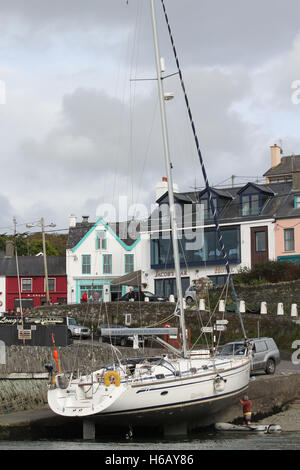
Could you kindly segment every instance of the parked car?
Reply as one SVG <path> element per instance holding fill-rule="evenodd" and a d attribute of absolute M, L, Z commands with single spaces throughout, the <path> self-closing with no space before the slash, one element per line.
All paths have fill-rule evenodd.
<path fill-rule="evenodd" d="M 252 345 L 253 371 L 264 371 L 268 374 L 274 374 L 276 367 L 280 361 L 280 353 L 277 346 L 275 342 L 272 338 L 262 337 L 264 338 L 254 338 L 249 340 L 250 344 Z M 244 341 L 240 340 L 241 341 L 236 341 L 225 344 L 220 352 L 220 355 L 225 356 L 231 355 L 242 356 L 246 354 L 246 347 Z"/>
<path fill-rule="evenodd" d="M 125 346 L 132 346 L 133 344 L 133 336 L 126 335 L 122 336 L 113 334 L 109 335 L 102 333 L 103 329 L 112 329 L 110 330 L 116 329 L 123 328 L 121 329 L 128 328 L 122 325 L 113 325 L 103 324 L 99 326 L 98 326 L 96 334 L 99 338 L 99 342 L 108 342 L 116 345 Z M 143 343 L 143 338 L 139 336 L 139 343 Z"/>
<path fill-rule="evenodd" d="M 148 291 L 142 291 L 142 292 L 145 296 L 149 298 L 149 301 L 154 302 L 168 301 L 168 299 L 166 297 L 158 296 Z M 117 299 L 115 300 L 118 301 L 127 301 L 131 300 L 129 298 L 130 295 L 129 292 Z M 134 296 L 134 300 L 137 301 L 138 299 L 138 293 L 137 291 L 133 291 Z"/>
<path fill-rule="evenodd" d="M 87 327 L 85 327 L 77 323 L 76 319 L 72 317 L 68 317 L 66 318 L 68 329 L 68 336 L 71 338 L 87 338 L 91 336 L 91 330 Z"/>
<path fill-rule="evenodd" d="M 184 296 L 187 304 L 191 304 L 193 302 L 197 300 L 197 293 L 196 286 L 192 285 L 190 285 L 186 290 Z"/>

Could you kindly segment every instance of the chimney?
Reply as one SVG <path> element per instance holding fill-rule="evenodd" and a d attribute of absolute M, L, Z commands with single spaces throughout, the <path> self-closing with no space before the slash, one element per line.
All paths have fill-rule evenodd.
<path fill-rule="evenodd" d="M 89 216 L 83 215 L 82 218 L 82 222 L 83 224 L 87 224 L 88 222 Z"/>
<path fill-rule="evenodd" d="M 269 148 L 271 148 L 271 168 L 275 168 L 277 166 L 281 163 L 281 157 L 282 149 L 278 146 L 275 144 Z"/>
<path fill-rule="evenodd" d="M 167 177 L 162 177 L 162 180 L 156 184 L 156 201 L 163 195 L 168 191 L 168 181 Z M 179 192 L 178 185 L 173 183 L 173 189 L 174 193 L 178 193 Z"/>
<path fill-rule="evenodd" d="M 73 214 L 71 214 L 69 218 L 69 227 L 76 227 L 76 225 L 77 217 Z"/>
<path fill-rule="evenodd" d="M 293 171 L 292 174 L 292 189 L 295 191 L 299 191 L 300 189 L 300 171 Z"/>
<path fill-rule="evenodd" d="M 12 240 L 6 240 L 5 245 L 5 257 L 9 257 L 12 258 L 14 254 L 14 244 Z"/>

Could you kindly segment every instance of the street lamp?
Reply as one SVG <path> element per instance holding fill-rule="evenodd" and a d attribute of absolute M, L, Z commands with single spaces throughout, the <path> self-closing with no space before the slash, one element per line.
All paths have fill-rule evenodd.
<path fill-rule="evenodd" d="M 28 228 L 32 228 L 36 226 L 40 225 L 42 230 L 43 253 L 44 261 L 44 266 L 46 294 L 46 302 L 49 306 L 50 302 L 49 290 L 48 275 L 47 264 L 46 253 L 45 232 L 44 230 L 46 226 L 47 227 L 54 227 L 57 225 L 53 223 L 46 225 L 45 226 L 44 219 L 45 218 L 41 218 L 40 222 L 35 224 L 26 224 L 27 229 Z"/>

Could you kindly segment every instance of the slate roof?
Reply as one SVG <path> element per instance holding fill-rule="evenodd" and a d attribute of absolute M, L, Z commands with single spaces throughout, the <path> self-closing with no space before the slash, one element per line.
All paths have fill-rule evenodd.
<path fill-rule="evenodd" d="M 93 228 L 96 222 L 78 222 L 75 227 L 69 227 L 69 231 L 67 243 L 66 248 L 71 249 L 75 247 L 89 231 L 89 230 Z M 112 230 L 127 246 L 131 246 L 136 242 L 136 238 L 131 238 L 129 233 L 131 221 L 126 221 L 122 222 L 109 223 L 107 224 Z M 137 225 L 137 232 L 139 223 Z"/>
<path fill-rule="evenodd" d="M 222 202 L 218 218 L 219 223 L 237 223 L 248 220 L 257 220 L 271 218 L 296 217 L 300 217 L 300 209 L 294 209 L 294 194 L 300 194 L 300 190 L 295 192 L 292 188 L 292 182 L 283 182 L 281 183 L 260 184 L 252 183 L 248 183 L 243 186 L 226 188 L 221 190 L 217 188 L 211 188 L 219 197 Z M 265 201 L 259 215 L 254 215 L 242 216 L 240 208 L 240 195 L 250 184 L 259 191 L 265 195 Z M 205 195 L 206 190 L 202 190 L 197 192 L 180 193 L 181 197 L 174 194 L 179 202 L 183 202 L 188 199 L 196 203 Z M 157 231 L 158 225 L 153 221 L 158 221 L 158 207 L 152 214 L 152 229 Z M 165 194 L 161 201 L 162 204 L 168 202 L 168 194 Z M 205 221 L 205 225 L 211 225 L 213 222 L 212 218 Z M 151 229 L 150 224 L 151 217 L 149 220 L 149 229 Z"/>
<path fill-rule="evenodd" d="M 300 171 L 300 155 L 291 155 L 293 156 L 289 156 L 281 157 L 281 163 L 276 166 L 277 167 L 271 168 L 262 176 L 268 176 L 266 177 L 275 176 L 290 174 L 294 171 Z"/>
<path fill-rule="evenodd" d="M 43 256 L 19 256 L 18 258 L 19 272 L 20 276 L 44 276 L 44 260 Z M 60 256 L 47 256 L 47 260 L 48 276 L 61 276 L 66 275 L 66 257 Z M 10 276 L 17 277 L 16 261 L 15 257 L 0 257 L 0 275 Z"/>

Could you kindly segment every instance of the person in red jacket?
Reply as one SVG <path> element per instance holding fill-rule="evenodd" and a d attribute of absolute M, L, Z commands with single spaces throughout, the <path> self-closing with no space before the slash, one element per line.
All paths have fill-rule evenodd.
<path fill-rule="evenodd" d="M 87 292 L 85 291 L 82 296 L 81 301 L 83 303 L 87 302 L 88 300 L 87 296 Z"/>
<path fill-rule="evenodd" d="M 241 405 L 242 403 L 243 408 L 244 424 L 248 425 L 251 424 L 252 407 L 252 403 L 249 399 L 247 395 L 244 395 L 243 400 L 240 400 Z"/>

